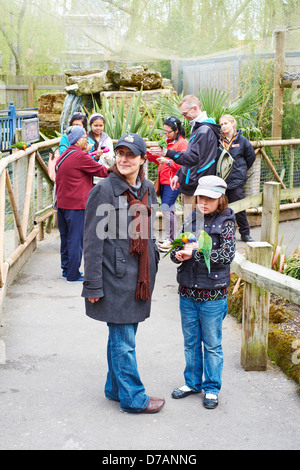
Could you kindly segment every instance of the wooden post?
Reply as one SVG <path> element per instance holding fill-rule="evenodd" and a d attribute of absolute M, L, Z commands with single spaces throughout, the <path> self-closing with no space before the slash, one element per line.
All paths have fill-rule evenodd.
<path fill-rule="evenodd" d="M 283 26 L 274 32 L 275 36 L 276 43 L 275 60 L 274 83 L 274 92 L 273 113 L 273 117 L 272 121 L 273 123 L 272 136 L 273 140 L 282 138 L 282 130 L 283 108 L 283 96 L 284 90 L 281 86 L 281 78 L 284 72 L 285 62 L 285 41 L 286 27 Z M 280 151 L 276 148 L 273 149 L 275 156 Z"/>
<path fill-rule="evenodd" d="M 33 81 L 29 81 L 28 86 L 28 108 L 34 108 L 35 106 L 35 85 Z"/>
<path fill-rule="evenodd" d="M 258 371 L 265 370 L 267 366 L 268 336 L 270 294 L 269 292 L 250 283 L 246 282 L 244 289 L 243 309 L 242 318 L 242 334 L 241 357 L 241 365 L 247 371 Z M 246 244 L 246 259 L 261 266 L 271 267 L 272 250 L 272 246 L 265 242 L 252 242 Z"/>
<path fill-rule="evenodd" d="M 21 244 L 24 244 L 26 240 L 25 239 L 23 232 L 19 213 L 13 191 L 8 170 L 6 168 L 6 184 L 11 203 L 14 215 L 14 218 L 15 222 L 18 232 Z"/>
<path fill-rule="evenodd" d="M 27 178 L 25 194 L 24 210 L 23 215 L 22 227 L 23 233 L 26 238 L 27 235 L 27 231 L 29 219 L 31 202 L 32 196 L 32 192 L 34 179 L 35 169 L 35 153 L 33 153 L 30 157 L 29 162 Z"/>
<path fill-rule="evenodd" d="M 265 241 L 271 244 L 277 243 L 278 237 L 279 222 L 280 210 L 280 195 L 281 187 L 280 183 L 272 182 L 264 183 L 263 194 L 262 220 L 261 225 L 261 241 Z"/>

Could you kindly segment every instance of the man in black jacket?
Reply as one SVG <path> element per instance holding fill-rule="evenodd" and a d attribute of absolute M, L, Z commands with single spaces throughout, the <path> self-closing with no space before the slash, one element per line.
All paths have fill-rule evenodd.
<path fill-rule="evenodd" d="M 220 138 L 220 126 L 216 125 L 215 121 L 207 116 L 206 112 L 201 112 L 201 104 L 198 98 L 193 95 L 186 95 L 179 104 L 182 116 L 186 119 L 190 121 L 192 128 L 189 144 L 185 152 L 180 152 L 172 150 L 163 151 L 158 149 L 151 149 L 151 152 L 164 156 L 173 160 L 181 166 L 171 183 L 172 190 L 174 190 L 180 187 L 181 197 L 184 210 L 184 217 L 185 219 L 195 206 L 195 200 L 194 193 L 197 187 L 199 178 L 208 175 L 215 175 L 216 167 L 216 163 L 215 159 L 217 155 L 218 142 Z"/>

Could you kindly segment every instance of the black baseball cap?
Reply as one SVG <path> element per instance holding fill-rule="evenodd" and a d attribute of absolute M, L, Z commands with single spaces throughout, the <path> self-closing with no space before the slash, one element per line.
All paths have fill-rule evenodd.
<path fill-rule="evenodd" d="M 122 136 L 118 141 L 115 147 L 115 151 L 118 147 L 124 146 L 130 149 L 136 156 L 140 155 L 144 156 L 147 152 L 147 147 L 145 142 L 143 138 L 137 134 L 132 133 L 128 133 L 128 134 Z"/>

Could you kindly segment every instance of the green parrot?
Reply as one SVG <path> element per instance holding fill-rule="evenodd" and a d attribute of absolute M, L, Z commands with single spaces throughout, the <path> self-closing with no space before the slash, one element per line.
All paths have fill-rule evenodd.
<path fill-rule="evenodd" d="M 165 138 L 164 137 L 162 138 L 158 141 L 158 145 L 164 150 L 166 150 L 167 146 L 167 143 Z"/>
<path fill-rule="evenodd" d="M 20 150 L 24 150 L 32 145 L 25 142 L 19 141 L 21 142 L 18 142 L 11 146 L 10 148 L 16 148 Z"/>
<path fill-rule="evenodd" d="M 174 248 L 182 246 L 188 243 L 195 242 L 197 241 L 197 238 L 190 232 L 185 232 L 176 237 L 172 243 L 172 247 L 170 249 L 164 256 L 165 258 Z"/>
<path fill-rule="evenodd" d="M 205 263 L 208 269 L 208 270 L 210 274 L 210 256 L 212 248 L 212 238 L 203 230 L 202 230 L 199 237 L 198 242 L 198 246 L 199 252 L 202 252 L 204 256 Z"/>

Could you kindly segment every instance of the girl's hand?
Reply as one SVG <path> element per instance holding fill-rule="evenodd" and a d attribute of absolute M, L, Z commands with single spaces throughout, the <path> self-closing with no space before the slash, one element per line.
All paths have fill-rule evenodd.
<path fill-rule="evenodd" d="M 101 148 L 98 148 L 97 153 L 95 157 L 96 161 L 97 159 L 98 161 L 103 154 L 103 152 Z"/>
<path fill-rule="evenodd" d="M 180 250 L 182 251 L 178 251 L 175 256 L 178 261 L 183 262 L 192 258 L 192 251 L 189 252 L 184 250 Z"/>

